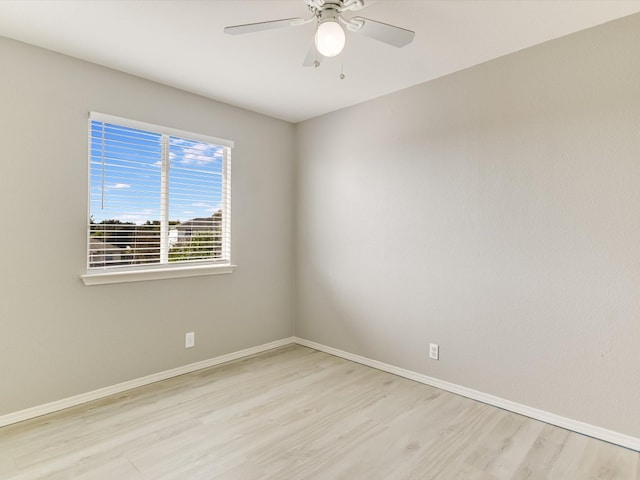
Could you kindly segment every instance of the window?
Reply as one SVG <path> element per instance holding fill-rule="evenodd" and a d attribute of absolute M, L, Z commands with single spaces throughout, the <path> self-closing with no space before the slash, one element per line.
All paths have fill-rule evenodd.
<path fill-rule="evenodd" d="M 107 283 L 210 273 L 228 273 L 222 266 L 230 267 L 230 159 L 233 142 L 91 112 L 89 126 L 89 205 L 87 275 L 82 276 L 86 284 Z M 139 275 L 155 271 L 155 275 Z"/>

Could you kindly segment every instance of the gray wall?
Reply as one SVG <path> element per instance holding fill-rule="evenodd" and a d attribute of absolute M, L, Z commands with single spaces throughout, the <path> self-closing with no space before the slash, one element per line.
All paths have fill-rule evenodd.
<path fill-rule="evenodd" d="M 640 437 L 640 148 L 640 16 L 634 16 L 544 44 L 458 73 L 298 125 L 296 315 L 297 336 L 597 426 Z M 428 342 L 440 343 L 441 361 L 427 360 Z"/>
<path fill-rule="evenodd" d="M 50 52 L 0 38 L 1 73 L 0 78 L 0 202 L 2 227 L 0 241 L 0 415 L 283 338 L 292 335 L 293 284 L 293 191 L 294 129 L 293 125 Z M 79 280 L 86 266 L 87 167 L 87 118 L 90 110 L 235 140 L 232 162 L 232 209 L 233 261 L 239 266 L 233 274 L 205 277 L 86 287 Z M 184 332 L 196 332 L 196 348 L 184 350 Z"/>

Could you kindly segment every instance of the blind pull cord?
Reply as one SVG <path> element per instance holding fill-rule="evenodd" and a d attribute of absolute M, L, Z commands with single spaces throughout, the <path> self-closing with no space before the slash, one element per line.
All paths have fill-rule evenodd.
<path fill-rule="evenodd" d="M 106 123 L 102 122 L 102 144 L 101 153 L 102 167 L 101 190 L 101 209 L 104 210 L 104 196 L 105 174 L 105 124 Z"/>

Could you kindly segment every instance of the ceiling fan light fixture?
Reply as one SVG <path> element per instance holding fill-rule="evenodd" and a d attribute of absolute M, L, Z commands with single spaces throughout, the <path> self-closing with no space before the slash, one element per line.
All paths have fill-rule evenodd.
<path fill-rule="evenodd" d="M 333 57 L 341 53 L 345 45 L 345 33 L 343 29 L 336 20 L 332 19 L 323 22 L 319 24 L 315 35 L 315 44 L 319 53 L 326 57 Z"/>

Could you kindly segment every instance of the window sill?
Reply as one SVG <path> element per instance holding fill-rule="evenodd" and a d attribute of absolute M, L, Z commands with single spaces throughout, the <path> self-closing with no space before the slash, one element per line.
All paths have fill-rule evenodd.
<path fill-rule="evenodd" d="M 235 265 L 201 265 L 197 266 L 191 266 L 167 268 L 159 268 L 143 270 L 127 271 L 114 271 L 89 273 L 80 276 L 85 286 L 121 283 L 156 280 L 223 274 L 231 274 L 235 268 Z"/>

